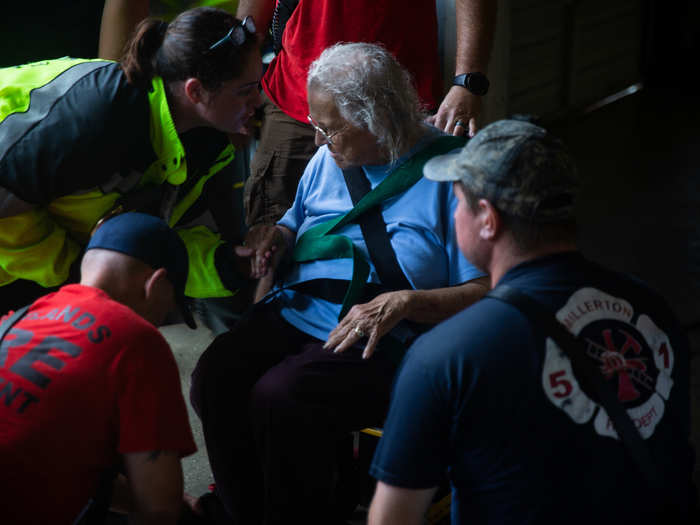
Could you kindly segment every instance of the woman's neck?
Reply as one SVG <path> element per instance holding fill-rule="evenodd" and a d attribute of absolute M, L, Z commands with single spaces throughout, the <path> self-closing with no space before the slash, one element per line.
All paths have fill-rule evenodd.
<path fill-rule="evenodd" d="M 186 95 L 184 91 L 184 86 L 183 82 L 174 82 L 166 85 L 166 95 L 170 111 L 176 130 L 179 134 L 183 133 L 193 128 L 201 125 L 199 118 L 193 107 L 191 102 Z"/>

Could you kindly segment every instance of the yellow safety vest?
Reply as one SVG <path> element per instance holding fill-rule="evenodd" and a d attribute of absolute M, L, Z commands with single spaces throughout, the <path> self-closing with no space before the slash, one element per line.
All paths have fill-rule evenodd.
<path fill-rule="evenodd" d="M 80 255 L 94 225 L 114 207 L 121 194 L 115 191 L 104 193 L 97 187 L 89 190 L 56 198 L 46 206 L 37 207 L 10 217 L 0 218 L 0 287 L 19 279 L 27 279 L 46 287 L 52 287 L 66 282 L 71 265 Z M 187 179 L 187 168 L 184 149 L 177 134 L 168 105 L 162 79 L 155 76 L 149 94 L 151 143 L 157 158 L 145 171 L 137 186 L 168 183 L 179 186 Z M 17 68 L 0 69 L 1 87 L 10 85 L 11 89 L 0 89 L 0 122 L 14 113 L 26 111 L 29 106 L 32 90 L 55 80 L 74 66 L 93 63 L 105 63 L 105 61 L 64 58 L 36 63 L 42 67 L 31 68 L 31 64 Z M 187 295 L 199 298 L 232 296 L 237 290 L 227 290 L 218 275 L 214 263 L 214 252 L 224 242 L 220 235 L 202 226 L 178 230 L 188 249 L 190 270 L 186 286 Z M 174 227 L 184 214 L 199 198 L 207 181 L 234 159 L 234 147 L 229 144 L 221 152 L 209 169 L 174 206 L 168 222 Z"/>

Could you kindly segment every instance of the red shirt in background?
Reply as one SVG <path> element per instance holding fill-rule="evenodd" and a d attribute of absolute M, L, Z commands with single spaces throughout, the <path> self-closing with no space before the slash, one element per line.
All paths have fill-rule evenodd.
<path fill-rule="evenodd" d="M 348 3 L 337 0 L 300 0 L 285 28 L 283 35 L 283 48 L 270 64 L 262 80 L 263 89 L 270 99 L 289 116 L 306 123 L 308 111 L 306 91 L 306 79 L 309 66 L 325 48 L 338 42 L 359 42 L 382 43 L 412 75 L 421 100 L 430 109 L 435 108 L 442 95 L 437 33 L 438 29 L 435 0 L 354 0 Z"/>

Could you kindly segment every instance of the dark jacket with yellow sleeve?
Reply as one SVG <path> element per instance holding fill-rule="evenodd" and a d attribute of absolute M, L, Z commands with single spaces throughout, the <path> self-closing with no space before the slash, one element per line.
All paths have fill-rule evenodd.
<path fill-rule="evenodd" d="M 129 84 L 119 64 L 110 61 L 77 59 L 67 57 L 0 69 L 0 287 L 22 278 L 48 287 L 59 285 L 67 279 L 70 267 L 80 255 L 91 231 L 100 219 L 118 210 L 139 210 L 161 216 L 176 228 L 207 207 L 205 195 L 210 193 L 231 200 L 233 187 L 216 176 L 233 159 L 234 149 L 225 134 L 209 128 L 196 128 L 178 136 L 170 111 L 162 79 L 155 77 L 150 90 L 146 91 Z M 177 229 L 188 248 L 190 267 L 186 291 L 190 297 L 225 297 L 236 293 L 236 279 L 230 263 L 230 249 L 218 234 L 202 226 Z"/>

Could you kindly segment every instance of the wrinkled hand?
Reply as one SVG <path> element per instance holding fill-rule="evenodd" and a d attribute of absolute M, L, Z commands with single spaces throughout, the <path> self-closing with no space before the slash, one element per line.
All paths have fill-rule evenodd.
<path fill-rule="evenodd" d="M 362 355 L 363 359 L 368 359 L 374 352 L 379 340 L 404 318 L 407 305 L 407 291 L 398 291 L 381 294 L 368 303 L 354 305 L 329 335 L 328 339 L 324 345 L 324 349 L 331 349 L 335 352 L 342 352 L 362 339 L 366 337 L 367 342 Z"/>
<path fill-rule="evenodd" d="M 256 276 L 255 278 L 260 278 L 275 270 L 287 250 L 287 244 L 283 234 L 278 227 L 267 225 L 259 225 L 251 228 L 247 233 L 245 244 L 255 252 L 253 259 L 253 271 Z"/>
<path fill-rule="evenodd" d="M 471 138 L 477 131 L 476 119 L 481 111 L 482 101 L 481 97 L 473 94 L 466 89 L 460 86 L 452 86 L 443 100 L 436 114 L 428 117 L 426 121 L 444 132 L 458 136 L 463 136 L 467 132 Z M 456 126 L 457 121 L 462 121 L 463 125 Z"/>
<path fill-rule="evenodd" d="M 256 279 L 260 277 L 257 275 L 254 263 L 254 259 L 255 251 L 247 246 L 234 245 L 236 246 L 232 246 L 232 250 L 235 262 L 234 261 L 235 268 L 239 275 L 249 279 Z"/>

